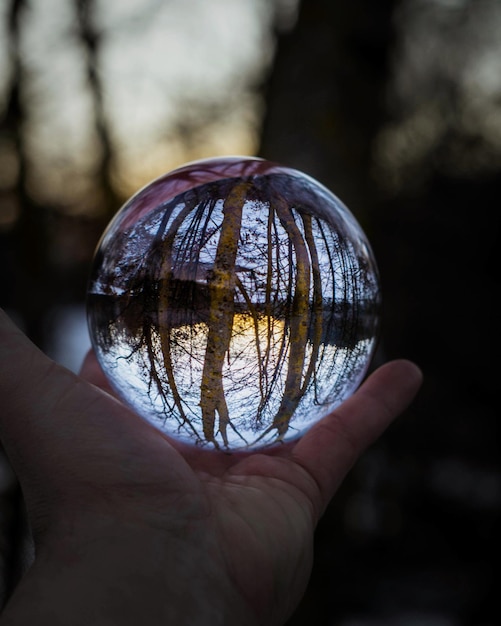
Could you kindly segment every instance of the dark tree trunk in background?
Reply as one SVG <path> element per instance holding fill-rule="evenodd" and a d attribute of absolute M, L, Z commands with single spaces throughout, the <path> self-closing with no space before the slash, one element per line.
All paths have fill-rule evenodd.
<path fill-rule="evenodd" d="M 388 73 L 388 52 L 391 48 L 393 7 L 397 3 L 392 0 L 377 2 L 362 0 L 341 3 L 328 0 L 304 0 L 300 7 L 298 21 L 294 30 L 279 36 L 276 58 L 266 89 L 267 106 L 262 133 L 260 156 L 297 168 L 313 176 L 336 193 L 364 222 L 367 209 L 373 204 L 371 173 L 372 142 L 384 115 L 384 90 Z"/>
<path fill-rule="evenodd" d="M 76 0 L 76 7 L 78 30 L 78 35 L 85 51 L 86 71 L 89 88 L 92 97 L 94 112 L 94 125 L 100 151 L 100 158 L 97 159 L 95 177 L 98 189 L 101 195 L 102 213 L 109 218 L 119 209 L 120 201 L 115 191 L 112 180 L 112 170 L 114 155 L 113 143 L 105 108 L 104 97 L 104 89 L 99 70 L 101 39 L 101 35 L 95 19 L 96 7 L 96 0 Z"/>
<path fill-rule="evenodd" d="M 383 330 L 376 362 L 402 356 L 414 359 L 424 370 L 426 384 L 412 408 L 367 452 L 349 476 L 318 526 L 314 570 L 306 595 L 289 624 L 345 624 L 345 620 L 361 619 L 360 623 L 406 623 L 410 614 L 433 616 L 461 626 L 499 623 L 499 610 L 494 601 L 492 549 L 494 533 L 499 520 L 501 474 L 496 430 L 499 412 L 494 396 L 498 390 L 495 343 L 494 294 L 499 288 L 499 276 L 494 263 L 499 247 L 499 199 L 501 195 L 501 177 L 463 179 L 444 176 L 439 168 L 428 182 L 389 197 L 373 176 L 374 140 L 390 116 L 385 107 L 385 91 L 392 77 L 393 12 L 397 3 L 365 0 L 342 4 L 325 0 L 303 0 L 295 30 L 280 37 L 274 68 L 267 85 L 267 105 L 260 156 L 306 171 L 335 192 L 356 215 L 372 243 L 381 273 L 383 296 Z"/>
<path fill-rule="evenodd" d="M 48 222 L 46 212 L 34 202 L 29 193 L 27 179 L 29 164 L 27 154 L 25 132 L 27 117 L 24 99 L 26 84 L 26 71 L 22 61 L 21 40 L 22 21 L 30 4 L 25 0 L 12 0 L 9 10 L 8 26 L 11 78 L 7 93 L 7 103 L 0 124 L 0 134 L 10 147 L 11 155 L 17 166 L 17 175 L 9 183 L 9 188 L 3 189 L 4 202 L 12 205 L 14 211 L 19 215 L 11 237 L 6 239 L 6 253 L 11 262 L 3 264 L 2 273 L 6 278 L 6 294 L 11 294 L 12 302 L 8 302 L 3 306 L 16 305 L 17 312 L 22 311 L 22 326 L 35 343 L 42 346 L 44 342 L 44 313 L 47 300 L 44 290 L 49 250 L 47 243 Z"/>
<path fill-rule="evenodd" d="M 3 287 L 4 307 L 12 306 L 18 314 L 23 311 L 19 321 L 36 344 L 43 344 L 45 332 L 44 321 L 46 298 L 44 291 L 44 276 L 46 271 L 48 254 L 46 217 L 29 195 L 27 178 L 28 162 L 25 133 L 27 117 L 23 99 L 26 73 L 22 60 L 21 43 L 21 24 L 30 3 L 25 0 L 12 0 L 7 11 L 7 35 L 11 75 L 6 94 L 6 103 L 0 122 L 0 140 L 7 145 L 7 151 L 17 166 L 12 180 L 4 181 L 4 185 L 0 190 L 0 209 L 19 215 L 10 236 L 0 236 L 0 283 Z M 6 603 L 25 568 L 30 548 L 30 535 L 27 531 L 27 519 L 20 487 L 0 444 L 0 573 L 0 612 Z"/>

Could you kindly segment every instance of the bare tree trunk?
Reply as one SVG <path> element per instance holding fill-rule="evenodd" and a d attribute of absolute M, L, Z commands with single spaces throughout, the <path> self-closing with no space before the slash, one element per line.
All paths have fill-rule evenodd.
<path fill-rule="evenodd" d="M 23 17 L 29 6 L 27 0 L 12 0 L 8 15 L 8 37 L 11 73 L 11 78 L 7 94 L 7 102 L 0 128 L 0 132 L 10 145 L 13 156 L 17 163 L 17 177 L 12 182 L 12 187 L 4 191 L 16 205 L 18 217 L 10 236 L 12 247 L 13 261 L 8 270 L 9 274 L 7 283 L 12 285 L 11 302 L 7 301 L 20 316 L 24 330 L 37 345 L 43 347 L 45 338 L 45 314 L 48 304 L 48 296 L 45 283 L 48 262 L 47 227 L 46 213 L 33 201 L 28 191 L 27 178 L 29 165 L 25 137 L 25 130 L 27 118 L 25 99 L 26 73 L 22 59 L 21 40 L 21 30 Z"/>
<path fill-rule="evenodd" d="M 288 334 L 290 338 L 287 368 L 284 390 L 281 402 L 272 424 L 272 428 L 276 428 L 280 438 L 287 432 L 290 420 L 302 396 L 302 383 L 305 364 L 306 350 L 308 335 L 310 275 L 311 266 L 306 244 L 293 216 L 291 209 L 283 198 L 275 198 L 274 207 L 281 222 L 287 232 L 291 249 L 294 253 L 295 261 L 295 277 L 288 287 L 291 291 L 291 308 Z"/>
<path fill-rule="evenodd" d="M 111 215 L 118 209 L 119 201 L 112 182 L 113 144 L 109 128 L 109 124 L 106 114 L 103 94 L 104 90 L 99 71 L 99 54 L 101 42 L 101 37 L 93 18 L 95 7 L 95 0 L 76 0 L 76 7 L 80 38 L 86 52 L 86 66 L 89 88 L 93 99 L 95 128 L 100 147 L 101 154 L 96 163 L 96 176 L 99 190 L 103 197 L 104 214 Z"/>
<path fill-rule="evenodd" d="M 371 205 L 374 191 L 370 176 L 372 153 L 372 141 L 384 115 L 384 90 L 388 67 L 388 55 L 393 35 L 392 16 L 397 0 L 384 0 L 378 3 L 367 0 L 340 3 L 329 0 L 305 0 L 301 3 L 296 28 L 279 36 L 275 61 L 265 91 L 267 107 L 263 126 L 259 153 L 262 157 L 281 162 L 309 173 L 337 193 L 348 206 L 365 207 Z"/>
<path fill-rule="evenodd" d="M 229 348 L 232 335 L 234 310 L 234 296 L 236 285 L 236 260 L 245 196 L 249 182 L 236 183 L 225 200 L 223 210 L 224 215 L 210 283 L 210 306 L 207 344 L 201 384 L 201 404 L 203 428 L 206 440 L 214 443 L 215 414 L 219 416 L 219 431 L 225 445 L 228 445 L 227 428 L 230 422 L 223 383 L 223 370 L 224 360 Z"/>

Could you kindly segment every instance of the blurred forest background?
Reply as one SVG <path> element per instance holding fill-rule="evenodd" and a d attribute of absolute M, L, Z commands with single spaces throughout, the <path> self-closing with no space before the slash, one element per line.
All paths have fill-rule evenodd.
<path fill-rule="evenodd" d="M 384 305 L 382 337 L 374 365 L 401 355 L 415 360 L 424 370 L 426 384 L 413 406 L 356 465 L 317 528 L 315 562 L 310 585 L 288 626 L 493 626 L 501 623 L 495 576 L 495 550 L 501 504 L 501 476 L 498 443 L 497 317 L 493 299 L 499 288 L 499 218 L 501 207 L 501 2 L 495 0 L 190 0 L 1 0 L 0 13 L 0 304 L 44 351 L 75 371 L 88 347 L 84 303 L 87 277 L 95 246 L 106 223 L 129 195 L 158 175 L 191 159 L 226 154 L 263 156 L 309 173 L 335 192 L 355 214 L 372 243 L 381 273 Z M 22 572 L 24 521 L 18 487 L 4 458 L 0 475 L 0 568 L 3 604 Z"/>

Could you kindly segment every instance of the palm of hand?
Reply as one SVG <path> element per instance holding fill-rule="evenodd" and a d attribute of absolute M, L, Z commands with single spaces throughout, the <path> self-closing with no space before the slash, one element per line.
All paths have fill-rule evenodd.
<path fill-rule="evenodd" d="M 208 528 L 213 540 L 217 540 L 217 551 L 224 566 L 228 584 L 233 585 L 235 590 L 265 623 L 282 623 L 293 610 L 307 583 L 311 567 L 313 530 L 316 522 L 310 494 L 298 487 L 296 481 L 308 486 L 310 481 L 306 476 L 296 477 L 295 473 L 300 472 L 292 462 L 282 457 L 269 457 L 259 455 L 237 462 L 219 476 L 204 472 L 199 475 L 208 503 Z M 203 521 L 202 528 L 207 527 Z"/>
<path fill-rule="evenodd" d="M 268 623 L 281 623 L 293 610 L 306 585 L 311 567 L 313 530 L 323 507 L 322 495 L 316 481 L 294 456 L 294 444 L 280 445 L 267 454 L 228 454 L 189 447 L 169 439 L 137 418 L 134 424 L 136 442 L 142 440 L 139 450 L 134 441 L 122 440 L 122 449 L 116 450 L 123 461 L 116 460 L 106 471 L 108 476 L 127 459 L 133 459 L 142 466 L 140 476 L 145 488 L 142 494 L 136 482 L 136 495 L 141 501 L 142 516 L 155 527 L 191 529 L 186 535 L 188 550 L 209 551 L 215 567 L 214 574 L 222 577 L 220 584 L 231 587 L 257 615 Z M 84 367 L 84 373 L 90 381 L 109 391 L 104 379 L 91 356 Z M 110 402 L 111 413 L 116 410 L 115 402 Z M 147 430 L 148 445 L 144 445 Z"/>

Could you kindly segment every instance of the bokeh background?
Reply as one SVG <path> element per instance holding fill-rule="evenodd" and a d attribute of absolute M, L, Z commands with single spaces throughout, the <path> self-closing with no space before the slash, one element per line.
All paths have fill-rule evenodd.
<path fill-rule="evenodd" d="M 75 372 L 89 346 L 84 303 L 88 271 L 100 233 L 126 198 L 153 178 L 189 160 L 225 154 L 258 155 L 303 170 L 331 188 L 352 210 L 368 235 L 378 260 L 383 288 L 383 329 L 374 366 L 396 356 L 412 358 L 424 369 L 425 384 L 414 404 L 358 462 L 318 526 L 315 543 L 315 562 L 309 587 L 288 626 L 493 626 L 501 623 L 496 576 L 501 486 L 498 438 L 498 315 L 493 301 L 499 289 L 499 228 L 501 205 L 501 3 L 497 0 L 189 0 L 1 0 L 0 15 L 0 304 L 42 349 Z M 27 543 L 22 498 L 5 456 L 0 458 L 0 606 L 6 601 L 22 572 Z"/>

